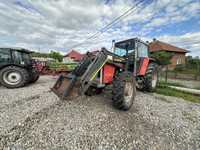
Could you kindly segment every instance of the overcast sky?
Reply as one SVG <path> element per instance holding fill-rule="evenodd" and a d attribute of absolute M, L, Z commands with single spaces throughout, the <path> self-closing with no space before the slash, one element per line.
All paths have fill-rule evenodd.
<path fill-rule="evenodd" d="M 43 52 L 48 52 L 48 50 L 57 50 L 66 53 L 72 47 L 95 33 L 100 29 L 134 5 L 140 1 L 137 0 L 0 0 L 0 47 L 11 46 L 28 48 L 34 50 L 39 50 Z M 87 43 L 75 48 L 81 52 L 84 52 L 88 50 L 94 50 L 103 46 L 109 48 L 111 47 L 111 40 L 121 40 L 133 37 L 138 37 L 145 41 L 147 40 L 151 41 L 153 38 L 176 45 L 191 51 L 190 55 L 196 56 L 200 56 L 200 0 L 147 0 L 132 13 L 132 14 L 122 21 L 111 28 L 96 39 L 87 41 Z"/>

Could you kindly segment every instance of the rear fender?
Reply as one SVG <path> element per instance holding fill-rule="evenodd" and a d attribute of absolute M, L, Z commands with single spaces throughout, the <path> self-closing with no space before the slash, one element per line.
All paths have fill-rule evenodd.
<path fill-rule="evenodd" d="M 26 67 L 21 65 L 15 64 L 9 63 L 11 64 L 8 64 L 0 66 L 0 70 L 7 67 L 12 66 L 14 66 L 22 68 L 29 69 Z"/>
<path fill-rule="evenodd" d="M 150 62 L 151 61 L 153 61 L 151 59 L 147 57 L 142 57 L 144 58 L 140 58 L 139 66 L 138 73 L 136 73 L 140 76 L 144 76 L 146 73 L 148 66 Z"/>

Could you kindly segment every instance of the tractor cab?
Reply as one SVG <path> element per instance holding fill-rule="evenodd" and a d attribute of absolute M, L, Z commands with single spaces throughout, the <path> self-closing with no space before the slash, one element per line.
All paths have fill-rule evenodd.
<path fill-rule="evenodd" d="M 33 52 L 30 51 L 25 49 L 15 48 L 0 48 L 0 68 L 3 67 L 4 67 L 8 65 L 16 65 L 24 67 L 31 67 L 32 65 L 31 53 Z"/>
<path fill-rule="evenodd" d="M 125 58 L 126 61 L 125 61 L 127 68 L 127 70 L 132 72 L 139 73 L 140 73 L 139 70 L 141 63 L 144 59 L 148 59 L 149 55 L 148 44 L 142 41 L 137 38 L 132 38 L 134 39 L 123 40 L 125 41 L 116 42 L 114 45 L 114 52 L 115 54 Z M 117 60 L 116 58 L 115 60 Z"/>
<path fill-rule="evenodd" d="M 114 53 L 120 56 L 125 56 L 123 57 L 133 55 L 137 57 L 138 58 L 144 57 L 148 57 L 148 52 L 149 54 L 148 48 L 148 44 L 147 44 L 144 42 L 136 38 L 132 38 L 134 39 L 130 39 L 118 42 L 114 44 Z"/>

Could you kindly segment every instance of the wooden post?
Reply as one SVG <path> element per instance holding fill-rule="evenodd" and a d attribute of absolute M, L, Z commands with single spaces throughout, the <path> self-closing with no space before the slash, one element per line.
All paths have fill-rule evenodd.
<path fill-rule="evenodd" d="M 165 75 L 165 81 L 167 84 L 168 74 L 168 65 L 166 66 Z"/>

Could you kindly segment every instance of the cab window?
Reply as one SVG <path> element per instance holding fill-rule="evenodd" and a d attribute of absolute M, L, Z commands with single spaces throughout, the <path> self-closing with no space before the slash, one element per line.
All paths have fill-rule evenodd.
<path fill-rule="evenodd" d="M 148 46 L 142 43 L 138 43 L 138 57 L 148 57 Z"/>
<path fill-rule="evenodd" d="M 127 50 L 123 49 L 116 47 L 114 53 L 117 55 L 121 56 L 125 56 L 126 55 L 126 51 Z"/>
<path fill-rule="evenodd" d="M 24 63 L 23 60 L 21 53 L 17 51 L 13 51 L 14 60 L 16 64 L 23 64 Z"/>
<path fill-rule="evenodd" d="M 11 60 L 10 50 L 6 49 L 0 49 L 0 63 L 4 63 L 12 61 Z"/>

